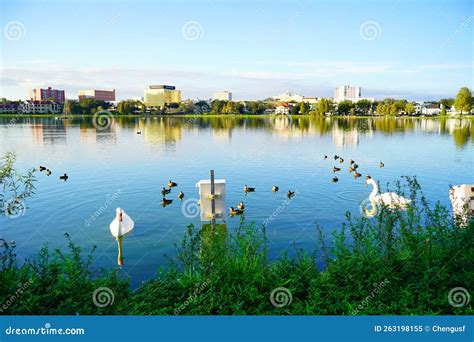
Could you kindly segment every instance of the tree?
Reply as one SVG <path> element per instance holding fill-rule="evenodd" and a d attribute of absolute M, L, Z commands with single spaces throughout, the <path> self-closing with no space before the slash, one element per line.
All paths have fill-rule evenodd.
<path fill-rule="evenodd" d="M 22 174 L 17 171 L 14 166 L 16 159 L 16 155 L 12 152 L 7 152 L 0 160 L 0 184 L 2 184 L 2 191 L 0 191 L 0 215 L 4 215 L 13 218 L 22 215 L 26 209 L 25 199 L 33 195 L 35 190 L 34 183 L 36 180 L 35 175 L 36 169 L 29 169 L 26 174 Z"/>
<path fill-rule="evenodd" d="M 258 101 L 251 101 L 248 103 L 248 107 L 249 107 L 251 113 L 256 114 L 262 114 L 265 110 L 265 105 Z"/>
<path fill-rule="evenodd" d="M 348 115 L 354 112 L 353 111 L 353 110 L 355 107 L 354 103 L 351 101 L 342 101 L 338 103 L 337 111 L 338 115 Z"/>
<path fill-rule="evenodd" d="M 413 103 L 409 102 L 405 104 L 405 108 L 404 109 L 405 113 L 409 114 L 413 114 L 415 111 L 415 105 L 414 107 Z"/>
<path fill-rule="evenodd" d="M 222 113 L 222 109 L 226 101 L 216 100 L 215 99 L 212 103 L 211 109 L 211 113 L 216 114 L 220 114 Z"/>
<path fill-rule="evenodd" d="M 66 100 L 63 107 L 63 114 L 67 115 L 72 114 L 72 104 L 70 100 Z"/>
<path fill-rule="evenodd" d="M 472 108 L 472 94 L 468 87 L 462 87 L 457 94 L 454 102 L 454 106 L 461 114 L 462 115 L 464 111 L 470 113 Z"/>
<path fill-rule="evenodd" d="M 454 103 L 454 99 L 452 98 L 444 98 L 446 99 L 442 99 L 438 102 L 441 104 L 446 107 L 452 107 Z"/>
<path fill-rule="evenodd" d="M 299 110 L 300 114 L 304 114 L 304 115 L 308 114 L 309 110 L 309 104 L 305 102 L 301 102 L 299 105 Z"/>
<path fill-rule="evenodd" d="M 179 103 L 173 102 L 172 102 L 168 104 L 168 108 L 172 108 L 175 109 L 179 108 Z"/>
<path fill-rule="evenodd" d="M 300 112 L 300 106 L 297 104 L 293 104 L 293 106 L 291 108 L 291 115 L 298 115 Z"/>
<path fill-rule="evenodd" d="M 355 107 L 357 111 L 360 115 L 367 115 L 369 114 L 372 107 L 372 103 L 371 101 L 366 99 L 363 99 L 357 102 Z"/>
<path fill-rule="evenodd" d="M 316 107 L 316 108 L 314 112 L 317 115 L 324 115 L 328 113 L 332 113 L 334 109 L 334 105 L 332 101 L 330 99 L 322 98 L 317 102 Z"/>

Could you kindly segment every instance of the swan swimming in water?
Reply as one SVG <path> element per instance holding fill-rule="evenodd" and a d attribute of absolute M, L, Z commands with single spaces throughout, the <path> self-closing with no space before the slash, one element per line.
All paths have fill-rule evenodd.
<path fill-rule="evenodd" d="M 116 212 L 116 216 L 109 226 L 111 234 L 116 238 L 118 246 L 118 253 L 117 262 L 119 266 L 123 266 L 122 242 L 125 235 L 129 234 L 134 228 L 134 223 L 132 219 L 127 215 L 123 209 L 117 207 Z"/>
<path fill-rule="evenodd" d="M 371 185 L 374 187 L 369 197 L 370 202 L 375 203 L 381 204 L 391 209 L 400 209 L 408 206 L 412 202 L 410 200 L 397 194 L 398 193 L 390 192 L 382 193 L 378 195 L 379 190 L 377 182 L 368 175 L 366 177 L 366 186 Z"/>

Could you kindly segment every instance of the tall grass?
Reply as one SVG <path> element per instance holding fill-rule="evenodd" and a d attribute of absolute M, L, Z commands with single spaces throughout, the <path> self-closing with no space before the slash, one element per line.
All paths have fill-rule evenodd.
<path fill-rule="evenodd" d="M 451 305 L 448 295 L 451 289 L 461 287 L 474 294 L 474 222 L 464 227 L 451 218 L 451 212 L 438 203 L 430 204 L 423 194 L 416 180 L 407 178 L 406 189 L 396 183 L 396 190 L 411 197 L 413 204 L 405 211 L 395 211 L 384 208 L 373 218 L 355 217 L 348 213 L 346 222 L 328 238 L 318 226 L 314 229 L 319 241 L 312 254 L 299 249 L 294 257 L 284 255 L 274 261 L 269 258 L 265 228 L 243 222 L 235 233 L 229 234 L 221 229 L 201 231 L 190 225 L 168 266 L 159 269 L 155 277 L 134 290 L 130 288 L 128 280 L 120 278 L 115 271 L 92 271 L 92 251 L 86 261 L 80 258 L 80 249 L 67 237 L 68 253 L 44 247 L 36 258 L 18 266 L 13 245 L 4 241 L 1 257 L 0 296 L 5 299 L 1 308 L 3 314 L 96 314 L 179 315 L 283 315 L 287 314 L 308 315 L 368 315 L 402 314 L 409 315 L 474 314 L 472 301 L 458 307 Z M 100 287 L 109 287 L 114 294 L 114 303 L 101 309 L 92 300 L 93 291 Z M 287 289 L 293 298 L 280 307 L 273 305 L 270 296 L 273 290 L 283 287 Z M 19 286 L 28 282 L 28 286 L 20 295 L 16 295 Z M 5 301 L 16 294 L 7 307 Z"/>

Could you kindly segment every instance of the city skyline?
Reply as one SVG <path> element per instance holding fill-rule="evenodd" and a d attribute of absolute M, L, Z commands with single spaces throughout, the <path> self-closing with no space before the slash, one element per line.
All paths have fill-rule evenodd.
<path fill-rule="evenodd" d="M 336 86 L 343 84 L 361 85 L 365 96 L 377 98 L 393 97 L 414 100 L 427 100 L 453 96 L 461 86 L 473 87 L 471 37 L 474 18 L 470 1 L 457 1 L 456 7 L 448 1 L 380 3 L 370 2 L 364 4 L 348 1 L 328 2 L 324 1 L 268 2 L 193 3 L 188 1 L 165 1 L 158 4 L 147 1 L 132 3 L 104 1 L 75 3 L 73 12 L 68 3 L 49 0 L 40 3 L 25 1 L 2 3 L 1 23 L 3 30 L 0 98 L 26 99 L 29 88 L 50 86 L 59 89 L 66 89 L 66 98 L 76 98 L 80 89 L 117 89 L 117 101 L 140 96 L 149 84 L 172 84 L 183 91 L 183 98 L 211 98 L 213 93 L 229 89 L 235 100 L 262 99 L 287 91 L 309 96 L 331 97 Z M 271 5 L 271 15 L 266 15 Z M 151 21 L 157 24 L 150 28 Z"/>

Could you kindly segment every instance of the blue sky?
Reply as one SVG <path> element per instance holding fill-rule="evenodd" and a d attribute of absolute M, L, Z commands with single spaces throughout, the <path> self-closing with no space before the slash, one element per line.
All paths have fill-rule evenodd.
<path fill-rule="evenodd" d="M 361 85 L 363 96 L 381 98 L 388 96 L 422 100 L 453 96 L 461 86 L 473 87 L 473 2 L 469 0 L 447 1 L 257 1 L 123 1 L 119 0 L 55 1 L 50 0 L 10 1 L 2 0 L 0 17 L 3 34 L 1 38 L 1 80 L 0 97 L 27 98 L 29 86 L 51 86 L 65 89 L 67 98 L 75 98 L 79 89 L 99 89 L 116 88 L 119 99 L 143 96 L 143 90 L 150 84 L 172 84 L 182 90 L 183 98 L 210 98 L 214 91 L 231 90 L 235 99 L 261 99 L 286 91 L 291 91 L 307 96 L 332 96 L 334 86 L 341 84 Z"/>

